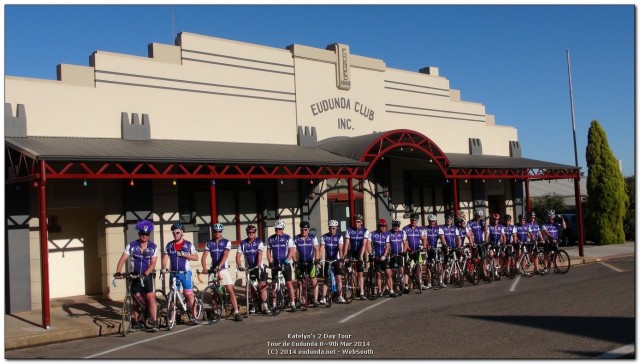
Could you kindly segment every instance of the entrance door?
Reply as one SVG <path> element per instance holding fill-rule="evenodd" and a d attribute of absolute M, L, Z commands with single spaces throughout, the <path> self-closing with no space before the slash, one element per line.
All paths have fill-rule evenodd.
<path fill-rule="evenodd" d="M 339 224 L 338 228 L 339 232 L 345 232 L 350 225 L 349 205 L 349 201 L 329 201 L 329 220 L 333 219 L 337 220 Z M 356 198 L 355 203 L 355 208 L 356 214 L 362 214 L 362 200 Z"/>
<path fill-rule="evenodd" d="M 488 202 L 489 214 L 497 213 L 501 215 L 502 216 L 504 215 L 506 211 L 506 207 L 504 197 L 503 195 L 488 195 L 488 199 L 487 200 Z"/>

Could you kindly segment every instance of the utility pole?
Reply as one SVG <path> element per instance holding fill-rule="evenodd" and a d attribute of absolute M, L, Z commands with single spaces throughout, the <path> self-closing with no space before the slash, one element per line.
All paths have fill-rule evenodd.
<path fill-rule="evenodd" d="M 571 65 L 570 62 L 570 51 L 571 50 L 567 49 L 567 53 L 568 75 L 569 82 L 570 100 L 571 115 L 573 131 L 574 152 L 575 162 L 575 166 L 578 167 L 578 156 L 577 151 L 576 132 L 576 128 L 574 112 L 574 107 L 572 91 Z"/>
<path fill-rule="evenodd" d="M 576 136 L 576 132 L 574 110 L 572 90 L 571 68 L 570 59 L 570 50 L 567 48 L 567 57 L 568 71 L 569 85 L 571 109 L 571 113 L 573 132 L 574 152 L 576 171 L 577 176 L 574 180 L 574 185 L 576 204 L 578 223 L 578 249 L 580 258 L 584 256 L 584 229 L 581 197 L 580 184 L 580 173 L 578 167 L 578 160 Z"/>

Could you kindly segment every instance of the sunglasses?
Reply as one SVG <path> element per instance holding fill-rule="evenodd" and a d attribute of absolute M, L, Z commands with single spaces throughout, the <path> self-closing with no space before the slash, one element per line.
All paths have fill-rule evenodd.
<path fill-rule="evenodd" d="M 310 229 L 304 228 L 303 227 L 302 231 L 307 231 Z"/>
<path fill-rule="evenodd" d="M 255 231 L 250 231 L 246 233 L 250 234 L 254 234 L 257 232 Z"/>
<path fill-rule="evenodd" d="M 275 228 L 276 231 L 283 230 L 282 228 Z"/>
<path fill-rule="evenodd" d="M 151 234 L 147 234 L 139 233 L 139 236 L 147 236 L 147 237 Z"/>
<path fill-rule="evenodd" d="M 214 233 L 222 233 L 222 230 L 214 230 Z"/>
<path fill-rule="evenodd" d="M 173 235 L 179 235 L 183 232 L 179 231 L 177 232 L 172 232 Z"/>

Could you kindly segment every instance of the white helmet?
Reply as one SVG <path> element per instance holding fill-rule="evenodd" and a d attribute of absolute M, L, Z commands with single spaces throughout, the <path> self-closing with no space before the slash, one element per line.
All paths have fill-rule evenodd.
<path fill-rule="evenodd" d="M 329 220 L 328 225 L 330 227 L 338 227 L 338 225 L 339 225 L 337 220 Z"/>
<path fill-rule="evenodd" d="M 547 214 L 548 217 L 555 217 L 555 210 L 549 210 Z"/>
<path fill-rule="evenodd" d="M 477 208 L 478 209 L 474 209 L 474 215 L 482 217 L 483 216 L 483 212 L 482 210 Z"/>
<path fill-rule="evenodd" d="M 274 225 L 274 228 L 279 229 L 284 229 L 285 227 L 286 226 L 284 221 L 282 220 L 277 220 Z"/>
<path fill-rule="evenodd" d="M 427 220 L 430 221 L 436 221 L 437 219 L 437 217 L 433 214 L 428 214 L 427 216 Z"/>

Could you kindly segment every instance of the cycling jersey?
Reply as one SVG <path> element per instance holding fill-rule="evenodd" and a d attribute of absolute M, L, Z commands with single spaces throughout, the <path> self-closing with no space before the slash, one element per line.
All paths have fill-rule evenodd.
<path fill-rule="evenodd" d="M 416 251 L 422 248 L 422 238 L 425 234 L 423 228 L 419 227 L 420 226 L 411 227 L 411 225 L 406 225 L 402 230 L 405 234 L 407 239 L 408 245 L 408 249 L 412 251 Z"/>
<path fill-rule="evenodd" d="M 312 262 L 314 259 L 314 247 L 319 246 L 318 241 L 313 233 L 308 235 L 309 236 L 304 237 L 300 235 L 296 235 L 293 240 L 298 252 L 298 261 L 303 262 Z"/>
<path fill-rule="evenodd" d="M 465 245 L 465 241 L 468 236 L 468 234 L 471 230 L 471 228 L 469 226 L 465 225 L 464 227 L 458 226 L 459 233 L 461 242 L 461 246 L 463 246 Z"/>
<path fill-rule="evenodd" d="M 349 250 L 352 254 L 353 257 L 360 257 L 360 252 L 362 248 L 364 239 L 370 240 L 370 232 L 366 228 L 362 227 L 357 229 L 348 228 L 345 238 L 349 240 Z"/>
<path fill-rule="evenodd" d="M 170 270 L 175 271 L 190 271 L 190 261 L 183 257 L 179 257 L 177 254 L 176 245 L 176 241 L 174 240 L 167 244 L 165 248 L 164 253 L 168 255 L 170 262 Z M 178 250 L 181 251 L 185 255 L 191 255 L 196 253 L 196 249 L 190 241 L 184 240 Z"/>
<path fill-rule="evenodd" d="M 535 241 L 537 241 L 539 238 L 540 227 L 537 223 L 533 222 L 532 223 L 528 223 L 530 230 L 531 231 Z"/>
<path fill-rule="evenodd" d="M 526 224 L 520 225 L 516 225 L 515 228 L 515 234 L 517 235 L 518 241 L 522 243 L 526 243 L 529 242 L 530 238 L 529 233 L 531 233 L 531 229 L 530 225 L 525 223 Z"/>
<path fill-rule="evenodd" d="M 440 230 L 438 226 L 430 227 L 432 226 L 428 226 L 424 227 L 424 232 L 427 238 L 427 242 L 430 247 L 435 248 L 438 246 L 439 238 L 439 230 Z"/>
<path fill-rule="evenodd" d="M 260 238 L 256 237 L 252 242 L 248 238 L 241 241 L 238 247 L 238 252 L 244 256 L 246 264 L 249 269 L 253 268 L 257 266 L 257 259 L 259 255 L 261 255 L 264 248 L 263 242 Z"/>
<path fill-rule="evenodd" d="M 401 254 L 403 249 L 403 243 L 407 238 L 406 234 L 403 230 L 399 230 L 396 232 L 393 231 L 389 232 L 390 254 L 395 255 Z"/>
<path fill-rule="evenodd" d="M 271 255 L 274 263 L 277 264 L 284 262 L 287 257 L 289 248 L 295 247 L 293 241 L 289 235 L 283 233 L 280 237 L 276 234 L 271 235 L 268 239 L 267 245 L 270 250 L 271 248 Z"/>
<path fill-rule="evenodd" d="M 515 225 L 505 225 L 504 228 L 505 240 L 507 245 L 509 245 L 513 243 L 512 235 L 516 232 L 516 228 Z"/>
<path fill-rule="evenodd" d="M 542 231 L 545 231 L 551 235 L 551 239 L 553 240 L 557 240 L 558 238 L 558 232 L 559 234 L 557 227 L 553 224 L 548 224 L 548 223 L 542 225 Z M 547 236 L 545 233 L 544 237 L 547 238 Z"/>
<path fill-rule="evenodd" d="M 370 238 L 372 245 L 372 249 L 374 257 L 379 257 L 383 255 L 385 251 L 386 244 L 390 243 L 389 242 L 389 232 L 382 232 L 377 230 L 370 233 Z"/>
<path fill-rule="evenodd" d="M 488 226 L 489 236 L 489 241 L 491 245 L 496 246 L 501 244 L 501 237 L 504 231 L 504 226 L 498 224 L 496 225 L 490 225 Z"/>
<path fill-rule="evenodd" d="M 221 261 L 225 252 L 231 250 L 231 242 L 224 238 L 222 238 L 217 241 L 210 240 L 205 243 L 204 252 L 209 252 L 212 260 L 211 265 L 212 268 L 217 267 Z M 229 268 L 228 258 L 220 268 L 225 269 Z"/>
<path fill-rule="evenodd" d="M 471 230 L 473 233 L 474 238 L 474 242 L 477 244 L 483 244 L 485 241 L 484 235 L 485 227 L 485 220 L 480 219 L 482 220 L 470 220 L 467 224 L 467 225 Z"/>
<path fill-rule="evenodd" d="M 129 255 L 129 272 L 136 274 L 143 274 L 148 268 L 153 257 L 159 257 L 159 251 L 157 245 L 149 240 L 146 248 L 142 250 L 140 240 L 136 240 L 131 242 L 125 247 L 124 252 L 125 254 Z"/>
<path fill-rule="evenodd" d="M 455 248 L 456 246 L 456 237 L 460 236 L 459 230 L 456 226 L 452 225 L 446 226 L 448 225 L 443 225 L 439 227 L 438 235 L 444 235 L 444 239 L 446 244 L 449 248 Z"/>
<path fill-rule="evenodd" d="M 343 238 L 341 234 L 337 233 L 333 235 L 326 233 L 321 236 L 320 244 L 325 246 L 325 259 L 333 261 L 337 260 L 341 258 L 340 253 L 341 248 L 340 248 L 343 244 Z"/>

